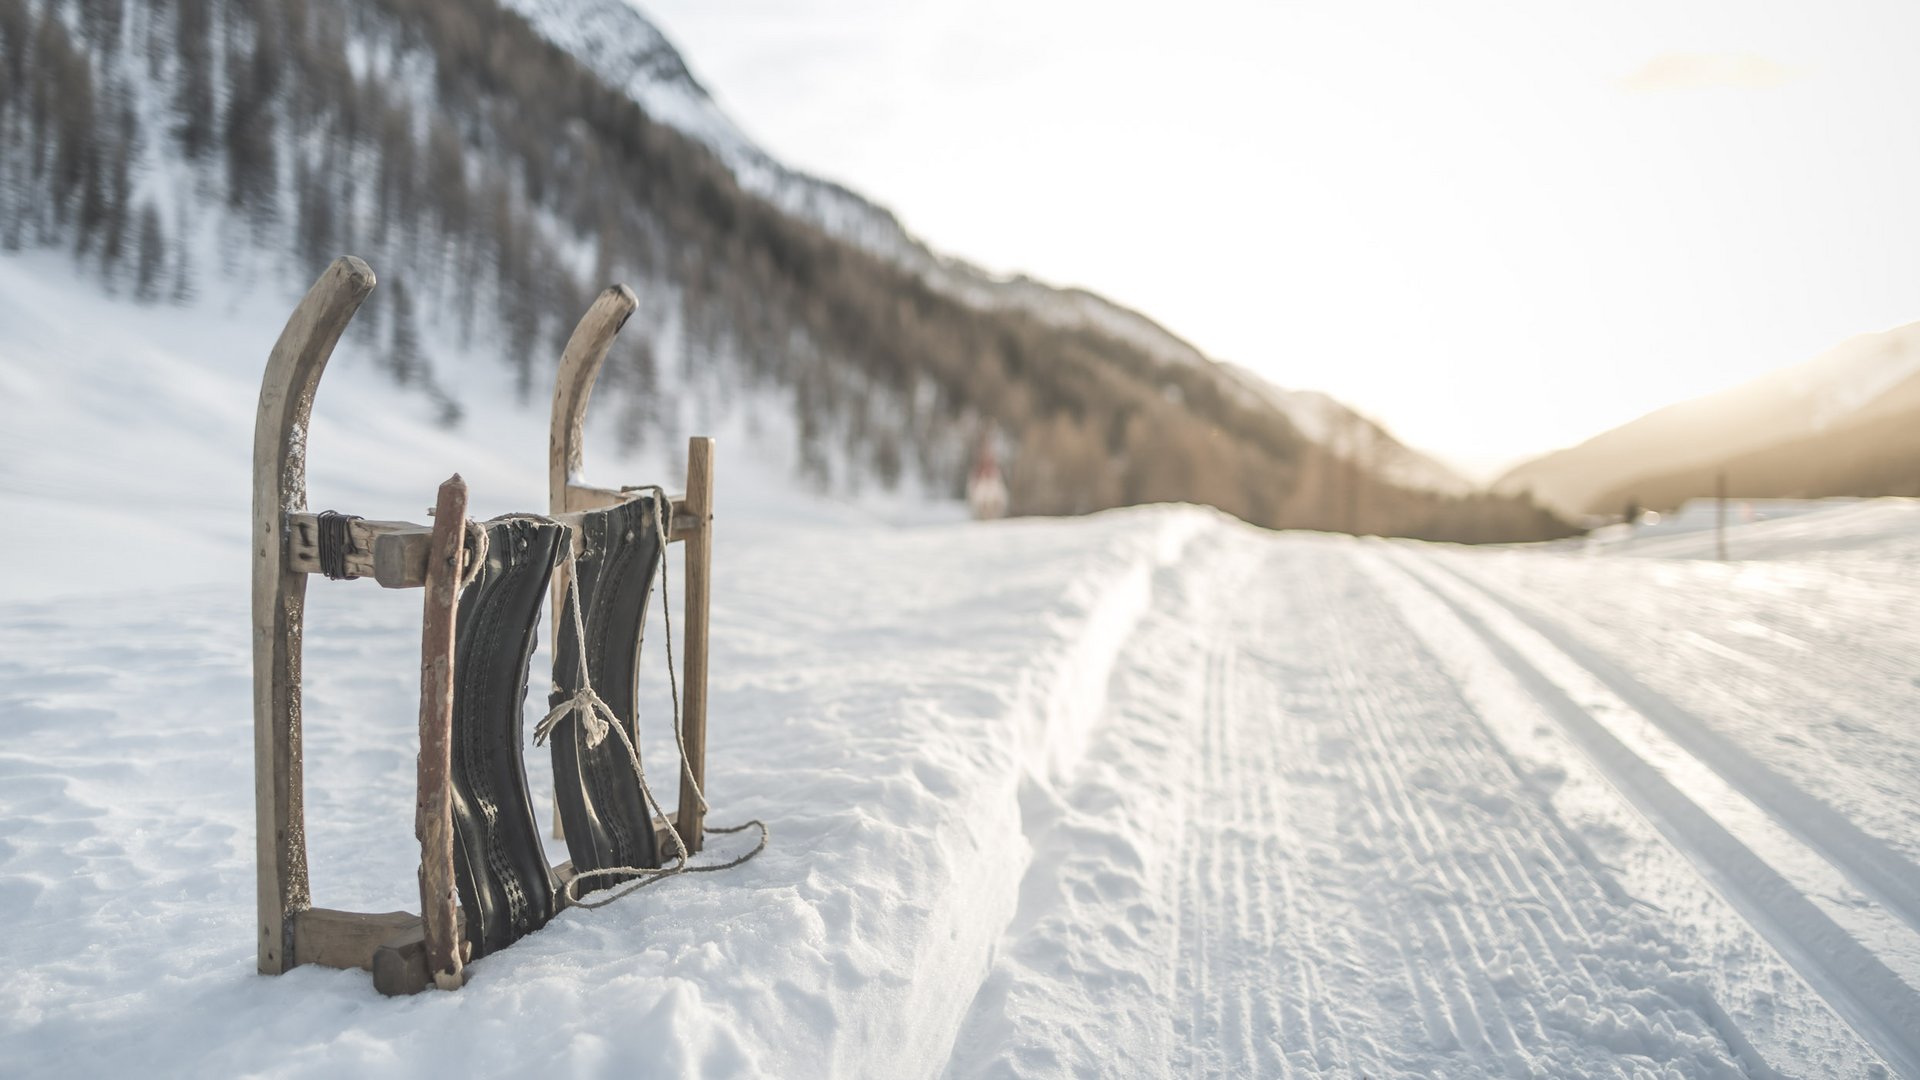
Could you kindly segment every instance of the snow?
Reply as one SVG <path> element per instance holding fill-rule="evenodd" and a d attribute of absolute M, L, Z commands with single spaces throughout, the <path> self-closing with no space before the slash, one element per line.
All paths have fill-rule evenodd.
<path fill-rule="evenodd" d="M 731 432 L 720 443 L 709 785 L 715 822 L 767 819 L 773 843 L 745 867 L 662 883 L 598 911 L 577 910 L 475 967 L 464 990 L 389 1001 L 357 970 L 254 974 L 246 475 L 257 373 L 290 300 L 267 286 L 179 311 L 95 298 L 54 255 L 0 258 L 0 503 L 14 522 L 0 549 L 0 919 L 0 1057 L 10 1075 L 581 1075 L 971 1077 L 1092 1075 L 1848 1077 L 1920 1073 L 1920 641 L 1909 614 L 1920 604 L 1920 505 L 1898 499 L 1764 509 L 1729 531 L 1730 563 L 1692 517 L 1615 542 L 1482 550 L 1260 531 L 1196 507 L 1146 507 L 1077 519 L 958 523 L 950 505 L 872 508 L 793 492 Z M 316 903 L 372 911 L 415 907 L 412 794 L 418 595 L 323 580 L 310 588 L 306 732 L 308 829 Z M 542 504 L 545 419 L 469 363 L 468 426 L 442 431 L 393 390 L 350 334 L 318 395 L 311 439 L 314 506 L 419 520 L 436 481 L 462 470 L 487 513 Z M 672 483 L 671 434 L 623 456 L 590 423 L 588 480 Z M 671 761 L 658 654 L 648 654 L 647 760 Z M 549 773 L 534 769 L 535 806 L 548 806 Z M 751 841 L 716 836 L 715 860 Z"/>

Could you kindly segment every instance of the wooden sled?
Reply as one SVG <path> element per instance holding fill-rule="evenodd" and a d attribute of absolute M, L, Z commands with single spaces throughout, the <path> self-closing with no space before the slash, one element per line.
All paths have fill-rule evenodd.
<path fill-rule="evenodd" d="M 380 992 L 396 995 L 463 985 L 466 964 L 539 928 L 566 904 L 575 861 L 548 866 L 527 792 L 520 720 L 539 609 L 551 583 L 560 598 L 569 549 L 584 579 L 633 556 L 606 539 L 644 533 L 639 511 L 661 497 L 654 543 L 685 542 L 683 738 L 686 774 L 703 781 L 713 440 L 691 440 L 686 496 L 597 489 L 576 483 L 585 407 L 599 366 L 636 301 L 623 285 L 608 289 L 597 299 L 566 345 L 555 397 L 550 514 L 468 523 L 465 486 L 457 476 L 442 486 L 432 525 L 358 519 L 306 509 L 306 436 L 315 391 L 333 348 L 376 281 L 366 263 L 348 256 L 334 261 L 298 305 L 273 349 L 262 383 L 255 433 L 252 566 L 259 971 L 274 975 L 301 964 L 369 969 Z M 312 907 L 303 804 L 301 649 L 306 584 L 314 573 L 333 578 L 369 577 L 385 588 L 425 588 L 416 833 L 420 840 L 422 913 L 367 913 Z M 607 812 L 626 846 L 592 855 L 603 863 L 652 850 L 656 865 L 675 824 L 689 849 L 698 850 L 703 824 L 698 792 L 684 784 L 680 807 L 655 834 L 652 814 Z M 630 586 L 584 606 L 587 624 L 600 627 L 595 664 L 629 674 L 621 719 L 632 726 L 631 664 L 621 660 L 628 641 L 637 656 L 639 625 L 615 625 L 635 607 Z"/>

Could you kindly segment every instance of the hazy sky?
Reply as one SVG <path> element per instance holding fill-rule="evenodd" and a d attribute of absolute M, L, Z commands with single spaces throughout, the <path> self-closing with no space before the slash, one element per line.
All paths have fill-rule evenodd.
<path fill-rule="evenodd" d="M 1690 3 L 1237 3 L 1203 0 L 1149 6 L 1050 0 L 636 0 L 682 48 L 696 74 L 747 133 L 789 164 L 842 182 L 887 206 L 931 245 L 987 267 L 1090 288 L 1146 313 L 1215 357 L 1252 366 L 1283 385 L 1327 390 L 1385 422 L 1407 441 L 1472 469 L 1574 442 L 1653 408 L 1813 356 L 1848 336 L 1920 318 L 1920 2 Z"/>

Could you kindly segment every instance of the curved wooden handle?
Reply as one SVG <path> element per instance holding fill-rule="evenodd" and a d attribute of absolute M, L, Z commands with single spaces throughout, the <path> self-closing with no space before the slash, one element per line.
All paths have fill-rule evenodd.
<path fill-rule="evenodd" d="M 272 350 L 262 381 L 256 419 L 253 460 L 252 567 L 253 697 L 255 742 L 258 970 L 273 975 L 299 963 L 292 935 L 292 915 L 310 906 L 302 804 L 303 783 L 300 750 L 300 637 L 303 621 L 306 574 L 289 570 L 283 534 L 285 515 L 306 507 L 306 438 L 315 391 L 336 343 L 376 281 L 372 270 L 358 258 L 341 257 L 329 266 L 295 309 Z"/>
<path fill-rule="evenodd" d="M 557 515 L 576 508 L 567 505 L 567 485 L 583 466 L 584 454 L 583 424 L 590 395 L 600 369 L 618 333 L 637 306 L 637 296 L 626 285 L 613 285 L 604 290 L 577 324 L 564 349 L 556 379 L 550 425 L 550 492 L 549 513 Z"/>
<path fill-rule="evenodd" d="M 615 338 L 637 306 L 637 298 L 628 286 L 617 284 L 604 289 L 578 323 L 564 348 L 556 378 L 550 421 L 549 466 L 549 513 L 556 516 L 589 506 L 575 506 L 569 490 L 584 464 L 584 418 L 594 383 Z M 550 641 L 558 653 L 558 634 L 569 580 L 564 566 L 553 573 Z M 557 799 L 553 804 L 553 838 L 565 839 Z"/>

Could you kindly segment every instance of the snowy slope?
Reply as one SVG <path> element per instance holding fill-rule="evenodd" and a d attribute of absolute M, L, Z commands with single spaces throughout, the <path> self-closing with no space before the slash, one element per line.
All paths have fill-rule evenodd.
<path fill-rule="evenodd" d="M 294 302 L 271 277 L 238 285 L 186 307 L 143 308 L 101 297 L 56 253 L 0 257 L 0 498 L 19 511 L 73 523 L 60 544 L 50 546 L 31 530 L 0 533 L 0 558 L 13 567 L 0 597 L 93 594 L 150 580 L 152 564 L 119 558 L 127 539 L 116 531 L 130 518 L 171 581 L 244 583 L 230 572 L 231 559 L 244 557 L 250 509 L 249 466 L 259 371 Z M 442 342 L 438 358 L 466 375 L 460 399 L 467 418 L 451 430 L 425 422 L 420 399 L 395 387 L 367 337 L 364 312 L 334 355 L 315 410 L 310 481 L 316 509 L 337 502 L 366 517 L 418 520 L 439 482 L 457 470 L 469 480 L 477 512 L 488 514 L 545 505 L 547 437 L 545 412 L 515 403 L 511 372 L 487 361 L 484 342 L 463 350 Z M 618 476 L 648 476 L 675 486 L 687 433 L 713 434 L 728 447 L 723 466 L 735 488 L 782 513 L 831 520 L 953 520 L 965 512 L 955 503 L 926 500 L 909 486 L 894 496 L 833 497 L 795 490 L 786 453 L 792 439 L 777 410 L 701 409 L 696 401 L 658 423 L 642 446 L 623 450 L 609 432 L 617 419 L 611 394 L 589 415 L 590 463 Z"/>
<path fill-rule="evenodd" d="M 1718 393 L 1669 406 L 1568 449 L 1554 452 L 1514 468 L 1493 485 L 1497 492 L 1531 491 L 1543 502 L 1574 514 L 1617 511 L 1613 506 L 1595 504 L 1639 479 L 1730 460 L 1770 446 L 1783 445 L 1879 415 L 1883 405 L 1913 408 L 1920 399 L 1920 322 L 1850 339 L 1819 356 Z"/>
<path fill-rule="evenodd" d="M 1133 345 L 1161 363 L 1214 369 L 1230 391 L 1277 408 L 1308 438 L 1347 458 L 1347 442 L 1329 433 L 1359 426 L 1370 430 L 1369 448 L 1387 480 L 1424 490 L 1463 494 L 1474 486 L 1445 465 L 1399 443 L 1377 425 L 1323 393 L 1283 390 L 1246 369 L 1214 364 L 1196 348 L 1147 317 L 1083 289 L 1054 287 L 1022 275 L 1000 278 L 962 261 L 938 254 L 907 233 L 891 212 L 836 184 L 788 168 L 760 149 L 719 109 L 666 38 L 630 0 L 506 0 L 503 5 L 522 14 L 541 33 L 611 84 L 623 88 L 655 118 L 678 128 L 709 146 L 725 161 L 748 190 L 837 237 L 908 268 L 945 293 L 978 308 L 1022 310 L 1055 325 L 1088 330 Z"/>
<path fill-rule="evenodd" d="M 1910 502 L 1857 503 L 1743 526 L 1735 563 L 1569 549 L 1482 551 L 1257 531 L 1200 509 L 1160 506 L 1059 521 L 889 527 L 860 508 L 792 494 L 722 441 L 709 782 L 716 822 L 767 818 L 773 846 L 744 868 L 665 883 L 599 911 L 577 910 L 475 969 L 460 993 L 381 1000 L 360 971 L 255 975 L 244 467 L 259 362 L 278 327 L 262 303 L 143 310 L 89 296 L 57 258 L 0 260 L 0 510 L 39 527 L 8 530 L 0 588 L 0 919 L 0 1058 L 13 1075 L 293 1075 L 1024 1076 L 1074 1075 L 1675 1076 L 1920 1074 L 1920 748 L 1913 735 L 1920 523 Z M 374 911 L 414 906 L 411 778 L 418 595 L 324 581 L 312 587 L 307 644 L 308 809 L 316 900 Z M 460 468 L 489 512 L 540 503 L 544 431 L 492 389 L 489 440 L 435 429 L 401 407 L 351 337 L 319 392 L 313 436 L 314 505 L 419 519 L 434 482 Z M 596 439 L 588 476 L 613 481 L 671 480 L 672 461 L 622 458 Z M 648 761 L 670 761 L 657 653 L 648 654 Z"/>
<path fill-rule="evenodd" d="M 1244 368 L 1229 365 L 1226 372 L 1238 378 L 1247 391 L 1281 409 L 1304 436 L 1344 459 L 1356 461 L 1388 481 L 1405 487 L 1459 495 L 1476 490 L 1473 484 L 1437 460 L 1397 441 L 1384 428 L 1323 392 L 1285 389 Z"/>

